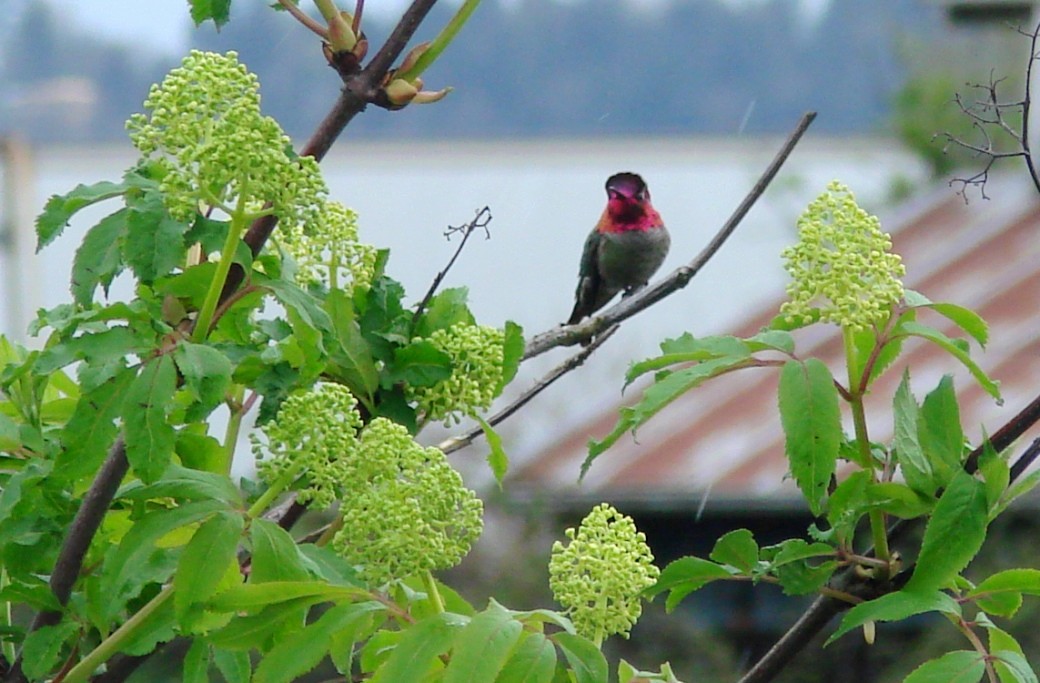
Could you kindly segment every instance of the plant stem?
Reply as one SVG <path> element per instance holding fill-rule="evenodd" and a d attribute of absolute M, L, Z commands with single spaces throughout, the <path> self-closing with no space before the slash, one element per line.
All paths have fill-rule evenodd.
<path fill-rule="evenodd" d="M 239 197 L 238 205 L 232 215 L 229 224 L 227 236 L 221 252 L 221 257 L 196 322 L 192 336 L 192 341 L 199 344 L 206 339 L 229 272 L 242 233 L 248 222 L 245 212 L 245 194 L 244 187 Z"/>
<path fill-rule="evenodd" d="M 420 76 L 437 58 L 452 41 L 479 4 L 481 0 L 465 0 L 454 16 L 435 38 L 411 68 L 396 76 L 410 82 Z"/>
<path fill-rule="evenodd" d="M 133 636 L 145 621 L 162 607 L 173 595 L 173 586 L 170 584 L 165 587 L 112 634 L 106 638 L 90 653 L 70 670 L 64 678 L 55 680 L 55 683 L 79 683 L 87 681 L 93 672 L 119 650 L 128 639 Z"/>
<path fill-rule="evenodd" d="M 221 473 L 226 474 L 230 473 L 236 447 L 244 414 L 248 408 L 243 402 L 245 387 L 237 384 L 234 390 L 233 403 L 228 403 L 232 406 L 225 434 L 223 449 L 224 460 L 221 464 Z"/>
<path fill-rule="evenodd" d="M 252 519 L 260 516 L 275 499 L 289 486 L 295 481 L 303 467 L 303 463 L 297 462 L 289 469 L 256 500 L 246 513 L 248 517 Z"/>
<path fill-rule="evenodd" d="M 8 664 L 15 661 L 16 653 L 14 643 L 5 637 L 0 653 Z M 9 627 L 12 625 L 12 611 L 10 601 L 5 601 L 0 615 L 0 626 Z M 5 567 L 0 567 L 0 591 L 8 585 L 8 575 Z"/>
<path fill-rule="evenodd" d="M 434 607 L 436 613 L 440 614 L 446 612 L 442 598 L 436 585 L 435 579 L 430 571 L 427 570 L 422 573 L 422 580 L 427 592 L 428 598 Z"/>

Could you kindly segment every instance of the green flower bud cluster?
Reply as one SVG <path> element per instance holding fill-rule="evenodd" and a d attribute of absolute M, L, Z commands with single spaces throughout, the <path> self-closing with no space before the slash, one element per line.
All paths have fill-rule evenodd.
<path fill-rule="evenodd" d="M 315 222 L 311 224 L 295 224 L 282 231 L 281 238 L 286 249 L 293 257 L 299 268 L 299 276 L 302 281 L 322 283 L 333 288 L 341 288 L 343 283 L 342 277 L 346 276 L 354 287 L 367 288 L 374 277 L 377 254 L 376 247 L 358 242 L 357 213 L 338 202 L 331 201 L 326 203 Z"/>
<path fill-rule="evenodd" d="M 458 564 L 482 532 L 483 502 L 464 485 L 461 477 L 439 449 L 421 447 L 401 425 L 381 417 L 373 420 L 362 432 L 357 464 L 344 484 L 347 492 L 341 504 L 342 526 L 333 539 L 333 547 L 357 567 L 364 578 L 376 586 L 421 572 L 447 568 Z"/>
<path fill-rule="evenodd" d="M 214 206 L 230 213 L 252 201 L 271 202 L 271 211 L 287 224 L 314 222 L 327 191 L 314 158 L 295 156 L 288 138 L 274 119 L 261 115 L 258 79 L 239 62 L 234 51 L 224 55 L 194 50 L 159 85 L 153 85 L 144 104 L 150 115 L 136 113 L 126 122 L 132 142 L 146 157 L 156 157 L 165 173 L 160 185 L 168 211 L 176 220 L 189 221 L 202 206 Z"/>
<path fill-rule="evenodd" d="M 320 384 L 312 391 L 292 395 L 283 403 L 275 419 L 259 428 L 264 438 L 251 434 L 251 439 L 259 476 L 271 486 L 285 477 L 298 478 L 298 502 L 317 508 L 327 508 L 340 497 L 344 481 L 357 461 L 355 454 L 359 447 L 358 434 L 362 426 L 356 400 L 347 388 L 336 384 Z"/>
<path fill-rule="evenodd" d="M 809 205 L 798 221 L 799 241 L 782 252 L 786 269 L 793 279 L 786 288 L 790 299 L 782 305 L 781 312 L 791 322 L 811 320 L 813 310 L 818 310 L 820 319 L 853 330 L 860 330 L 884 320 L 905 294 L 901 278 L 906 271 L 899 256 L 891 253 L 891 237 L 880 230 L 880 220 L 859 207 L 848 187 L 836 181 L 828 185 L 827 190 Z"/>
<path fill-rule="evenodd" d="M 503 376 L 505 334 L 503 330 L 487 326 L 457 324 L 447 328 L 434 331 L 428 340 L 451 357 L 453 372 L 448 378 L 430 387 L 408 387 L 408 397 L 415 402 L 430 420 L 443 420 L 447 426 L 454 420 L 457 424 L 463 415 L 472 415 L 489 407 L 496 395 Z"/>
<path fill-rule="evenodd" d="M 560 540 L 554 543 L 549 565 L 550 587 L 557 601 L 565 607 L 579 633 L 599 644 L 607 636 L 617 633 L 627 638 L 630 630 L 641 614 L 641 592 L 655 583 L 660 575 L 643 533 L 638 532 L 632 519 L 603 502 L 594 508 L 584 519 L 577 530 L 570 528 L 565 532 L 570 541 L 566 547 Z"/>

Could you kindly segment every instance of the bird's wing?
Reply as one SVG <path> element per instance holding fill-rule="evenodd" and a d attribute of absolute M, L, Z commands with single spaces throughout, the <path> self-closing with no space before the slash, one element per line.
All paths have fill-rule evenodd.
<path fill-rule="evenodd" d="M 567 324 L 573 324 L 592 313 L 600 286 L 601 278 L 598 266 L 598 255 L 600 244 L 602 238 L 598 230 L 593 229 L 590 233 L 585 242 L 579 268 L 578 284 L 575 293 L 575 305 Z"/>

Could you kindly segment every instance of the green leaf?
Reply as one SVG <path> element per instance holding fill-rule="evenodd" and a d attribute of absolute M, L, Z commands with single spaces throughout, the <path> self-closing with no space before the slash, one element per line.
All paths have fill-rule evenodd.
<path fill-rule="evenodd" d="M 794 353 L 795 345 L 794 338 L 789 332 L 781 330 L 765 330 L 755 335 L 744 340 L 750 349 L 754 352 L 771 349 L 790 355 Z"/>
<path fill-rule="evenodd" d="M 225 626 L 210 633 L 208 637 L 215 647 L 223 648 L 232 652 L 243 652 L 256 649 L 262 652 L 268 650 L 273 642 L 278 642 L 288 635 L 301 629 L 305 624 L 308 611 L 311 606 L 324 601 L 323 595 L 312 595 L 285 601 L 269 605 L 255 613 L 244 616 L 237 616 Z"/>
<path fill-rule="evenodd" d="M 329 292 L 325 302 L 326 309 L 331 319 L 337 342 L 330 347 L 330 359 L 333 365 L 330 371 L 343 381 L 361 400 L 370 402 L 379 386 L 379 374 L 368 343 L 362 334 L 354 312 L 352 299 L 341 290 L 336 289 Z"/>
<path fill-rule="evenodd" d="M 868 500 L 877 508 L 889 514 L 905 519 L 912 519 L 926 515 L 934 508 L 935 502 L 934 498 L 915 491 L 906 485 L 895 482 L 882 482 L 869 485 L 866 490 Z"/>
<path fill-rule="evenodd" d="M 508 469 L 509 461 L 508 457 L 503 447 L 500 435 L 494 430 L 492 426 L 479 416 L 472 416 L 477 420 L 483 431 L 489 447 L 489 452 L 486 459 L 494 475 L 500 489 L 502 488 L 503 481 Z"/>
<path fill-rule="evenodd" d="M 355 600 L 364 599 L 370 594 L 363 589 L 332 585 L 324 581 L 274 581 L 262 583 L 253 583 L 238 585 L 214 596 L 208 606 L 215 611 L 236 611 L 249 612 L 261 609 L 268 605 L 304 597 L 318 597 L 328 601 Z"/>
<path fill-rule="evenodd" d="M 748 357 L 726 357 L 704 361 L 668 374 L 646 389 L 641 399 L 635 406 L 622 408 L 616 425 L 612 432 L 600 441 L 589 440 L 589 453 L 581 467 L 581 476 L 585 475 L 594 460 L 611 446 L 626 432 L 635 430 L 676 399 L 708 380 L 719 375 L 747 364 Z"/>
<path fill-rule="evenodd" d="M 231 384 L 232 365 L 227 356 L 211 346 L 186 342 L 177 345 L 173 355 L 176 365 L 184 379 L 184 385 L 201 407 L 201 414 L 195 416 L 201 419 L 205 418 L 213 408 L 222 403 Z"/>
<path fill-rule="evenodd" d="M 54 625 L 43 626 L 28 634 L 24 642 L 22 653 L 23 671 L 32 680 L 43 680 L 48 678 L 47 674 L 57 667 L 63 658 L 65 645 L 79 630 L 79 626 L 74 621 L 64 621 Z"/>
<path fill-rule="evenodd" d="M 988 340 L 988 327 L 985 321 L 976 313 L 959 305 L 948 303 L 934 303 L 919 293 L 907 290 L 904 297 L 908 304 L 916 308 L 926 307 L 933 310 L 951 321 L 977 341 L 983 348 Z"/>
<path fill-rule="evenodd" d="M 906 587 L 910 591 L 929 591 L 946 586 L 965 568 L 976 555 L 985 539 L 988 520 L 984 484 L 962 470 L 954 476 L 938 501 L 925 529 L 923 541 L 914 572 Z"/>
<path fill-rule="evenodd" d="M 996 512 L 998 514 L 1004 510 L 1008 505 L 1019 497 L 1029 492 L 1040 483 L 1040 470 L 1034 470 L 1023 477 L 1011 483 L 1002 497 L 1001 503 Z"/>
<path fill-rule="evenodd" d="M 102 181 L 91 185 L 78 185 L 66 195 L 52 195 L 46 203 L 43 212 L 36 218 L 36 229 L 38 237 L 37 252 L 54 240 L 64 229 L 73 215 L 86 206 L 124 194 L 128 188 L 127 183 L 115 183 L 108 181 Z"/>
<path fill-rule="evenodd" d="M 686 333 L 679 338 L 667 340 L 661 344 L 663 355 L 633 364 L 626 373 L 626 387 L 641 375 L 677 364 L 715 360 L 724 358 L 739 359 L 746 359 L 750 357 L 751 347 L 743 340 L 733 336 L 715 336 L 696 338 Z"/>
<path fill-rule="evenodd" d="M 391 383 L 402 382 L 413 387 L 426 387 L 431 386 L 450 377 L 452 373 L 452 362 L 450 356 L 428 340 L 416 340 L 403 347 L 397 348 L 394 352 L 393 363 L 387 374 L 387 381 Z"/>
<path fill-rule="evenodd" d="M 824 363 L 816 359 L 809 359 L 803 363 L 795 360 L 786 362 L 780 374 L 779 391 L 779 407 L 782 426 L 785 433 L 785 450 L 790 463 L 791 473 L 806 499 L 814 515 L 820 515 L 827 488 L 835 471 L 839 446 L 842 438 L 841 419 L 837 391 L 830 372 Z"/>
<path fill-rule="evenodd" d="M 731 578 L 735 575 L 735 571 L 705 559 L 691 556 L 681 558 L 670 563 L 664 568 L 656 584 L 645 591 L 652 597 L 666 590 L 670 591 L 666 603 L 666 610 L 671 612 L 679 603 L 685 597 L 711 581 Z"/>
<path fill-rule="evenodd" d="M 229 21 L 231 0 L 189 0 L 191 11 L 191 17 L 196 26 L 199 26 L 207 20 L 212 20 L 218 30 Z"/>
<path fill-rule="evenodd" d="M 959 409 L 951 375 L 944 375 L 938 386 L 926 396 L 919 415 L 919 438 L 921 446 L 929 461 L 931 466 L 941 477 L 940 485 L 944 485 L 955 472 L 960 472 L 964 449 L 964 437 L 960 422 Z"/>
<path fill-rule="evenodd" d="M 124 258 L 138 279 L 145 283 L 150 283 L 160 276 L 166 275 L 183 262 L 186 251 L 184 236 L 188 226 L 170 217 L 163 204 L 159 192 L 149 192 L 130 206 L 126 224 L 127 230 L 123 247 Z"/>
<path fill-rule="evenodd" d="M 431 298 L 417 324 L 414 333 L 414 337 L 430 337 L 433 332 L 440 329 L 446 329 L 458 324 L 472 325 L 477 323 L 467 305 L 468 293 L 468 288 L 464 287 L 444 289 Z"/>
<path fill-rule="evenodd" d="M 208 671 L 210 662 L 210 648 L 208 643 L 200 638 L 195 638 L 184 657 L 181 681 L 185 683 L 209 683 Z"/>
<path fill-rule="evenodd" d="M 328 315 L 322 308 L 319 301 L 313 296 L 294 283 L 253 274 L 257 283 L 269 289 L 278 300 L 286 309 L 294 311 L 306 325 L 320 331 L 332 330 L 332 322 Z"/>
<path fill-rule="evenodd" d="M 142 369 L 127 391 L 123 409 L 126 455 L 137 476 L 147 484 L 158 479 L 168 466 L 174 451 L 174 430 L 167 420 L 167 409 L 171 405 L 176 385 L 176 371 L 172 358 L 167 354 L 150 360 Z"/>
<path fill-rule="evenodd" d="M 1010 681 L 1018 683 L 1037 683 L 1038 679 L 1034 670 L 1021 652 L 1000 650 L 991 653 L 995 659 L 994 664 L 997 669 L 1001 682 Z"/>
<path fill-rule="evenodd" d="M 522 327 L 513 321 L 506 321 L 504 331 L 503 354 L 503 366 L 502 377 L 496 391 L 496 396 L 500 395 L 502 391 L 515 377 L 524 354 L 525 344 Z"/>
<path fill-rule="evenodd" d="M 588 640 L 579 636 L 565 632 L 561 632 L 552 635 L 551 637 L 563 652 L 575 677 L 575 683 L 601 683 L 608 679 L 609 668 L 603 654 L 598 647 Z"/>
<path fill-rule="evenodd" d="M 526 634 L 510 655 L 495 683 L 551 683 L 556 667 L 556 652 L 553 643 L 541 633 L 536 632 Z"/>
<path fill-rule="evenodd" d="M 252 670 L 249 654 L 243 651 L 236 652 L 214 648 L 213 653 L 213 659 L 215 664 L 227 683 L 249 683 Z"/>
<path fill-rule="evenodd" d="M 122 499 L 140 501 L 165 498 L 171 498 L 181 500 L 217 500 L 225 502 L 230 506 L 240 506 L 242 495 L 227 475 L 201 471 L 171 464 L 158 481 L 148 485 L 143 485 L 137 481 L 128 484 L 117 495 Z"/>
<path fill-rule="evenodd" d="M 289 683 L 316 667 L 328 652 L 334 635 L 339 631 L 348 628 L 355 623 L 367 619 L 370 613 L 385 610 L 385 606 L 375 601 L 367 601 L 362 603 L 338 605 L 329 609 L 314 622 L 282 640 L 267 653 L 257 667 L 253 679 L 254 683 Z"/>
<path fill-rule="evenodd" d="M 216 591 L 229 565 L 236 562 L 236 551 L 243 531 L 244 521 L 241 514 L 233 511 L 221 511 L 204 522 L 197 530 L 183 551 L 173 580 L 175 613 L 179 621 L 183 621 L 189 609 L 194 605 L 208 600 Z"/>
<path fill-rule="evenodd" d="M 985 671 L 985 662 L 982 654 L 974 651 L 954 651 L 922 664 L 904 679 L 903 683 L 978 683 Z"/>
<path fill-rule="evenodd" d="M 960 605 L 950 596 L 940 591 L 912 590 L 909 586 L 902 590 L 887 594 L 877 599 L 861 603 L 855 606 L 845 614 L 837 630 L 828 639 L 825 644 L 829 644 L 851 630 L 859 627 L 868 622 L 898 621 L 919 614 L 935 611 L 953 615 L 961 615 Z"/>
<path fill-rule="evenodd" d="M 752 532 L 746 529 L 738 529 L 729 532 L 719 538 L 709 556 L 716 562 L 734 567 L 744 574 L 750 575 L 757 566 L 759 558 L 759 547 L 753 537 Z"/>
<path fill-rule="evenodd" d="M 262 519 L 256 519 L 251 522 L 250 535 L 253 550 L 250 583 L 262 583 L 274 581 L 292 581 L 309 579 L 310 575 L 304 566 L 303 558 L 295 541 L 287 531 L 275 523 Z"/>
<path fill-rule="evenodd" d="M 103 218 L 88 231 L 76 253 L 73 261 L 71 281 L 71 292 L 76 303 L 84 307 L 89 306 L 93 298 L 95 288 L 100 285 L 107 296 L 111 282 L 123 269 L 121 246 L 127 230 L 128 209 L 124 208 Z"/>
<path fill-rule="evenodd" d="M 465 623 L 465 618 L 449 613 L 441 613 L 415 623 L 405 632 L 383 665 L 379 667 L 372 679 L 372 683 L 406 683 L 423 681 L 433 665 L 439 665 L 439 656 L 449 650 L 457 634 Z"/>
<path fill-rule="evenodd" d="M 474 616 L 467 625 L 463 627 L 456 637 L 452 656 L 444 675 L 444 683 L 465 683 L 469 681 L 494 681 L 504 666 L 513 648 L 520 638 L 523 629 L 521 623 L 492 599 L 487 610 Z"/>
<path fill-rule="evenodd" d="M 919 442 L 919 416 L 920 410 L 909 388 L 909 370 L 905 370 L 893 400 L 894 430 L 892 444 L 897 461 L 907 482 L 914 490 L 930 496 L 934 494 L 937 484 L 934 479 L 932 467 Z"/>
<path fill-rule="evenodd" d="M 985 485 L 987 508 L 990 512 L 990 519 L 994 518 L 1001 508 L 1001 502 L 1010 482 L 1010 468 L 1006 460 L 993 452 L 991 445 L 987 440 L 984 444 L 984 451 L 989 457 L 984 456 L 980 469 Z"/>
<path fill-rule="evenodd" d="M 1002 402 L 998 383 L 991 379 L 970 357 L 966 349 L 966 343 L 962 341 L 963 347 L 937 330 L 915 322 L 908 322 L 901 325 L 901 330 L 906 334 L 917 336 L 930 341 L 947 351 L 964 365 L 984 390 L 1000 403 Z"/>
<path fill-rule="evenodd" d="M 1040 595 L 1040 570 L 1025 568 L 1018 568 L 1003 571 L 988 577 L 967 594 L 967 598 L 974 599 L 980 608 L 989 613 L 1010 617 L 1021 607 L 1021 594 Z"/>
<path fill-rule="evenodd" d="M 116 419 L 122 411 L 127 389 L 135 380 L 137 374 L 128 370 L 123 370 L 107 381 L 90 391 L 81 395 L 74 411 L 61 433 L 62 449 L 57 456 L 58 472 L 64 477 L 75 479 L 95 472 L 104 460 L 110 447 L 116 438 L 117 430 Z"/>
<path fill-rule="evenodd" d="M 199 521 L 219 511 L 226 510 L 226 503 L 215 500 L 203 500 L 168 509 L 164 508 L 150 511 L 134 522 L 118 546 L 106 560 L 102 567 L 101 588 L 106 598 L 105 608 L 109 616 L 116 614 L 128 598 L 137 594 L 146 578 L 148 568 L 153 556 L 166 552 L 156 546 L 158 540 L 172 531 Z"/>

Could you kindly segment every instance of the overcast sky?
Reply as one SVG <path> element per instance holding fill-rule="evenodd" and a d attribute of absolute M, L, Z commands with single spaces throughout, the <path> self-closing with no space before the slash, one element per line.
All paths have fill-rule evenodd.
<path fill-rule="evenodd" d="M 190 27 L 188 17 L 187 0 L 81 0 L 57 3 L 51 0 L 53 6 L 60 7 L 61 12 L 71 14 L 72 22 L 93 33 L 108 35 L 122 42 L 148 46 L 150 50 L 175 55 L 184 52 Z M 387 14 L 398 12 L 407 4 L 407 0 L 369 0 L 365 7 L 366 13 Z M 809 20 L 815 19 L 830 0 L 797 0 Z M 695 0 L 629 0 L 637 4 L 652 5 L 667 2 L 687 2 Z M 760 4 L 771 0 L 724 0 L 736 5 Z M 235 0 L 232 6 L 261 2 L 266 0 Z M 342 7 L 352 3 L 340 1 Z"/>

